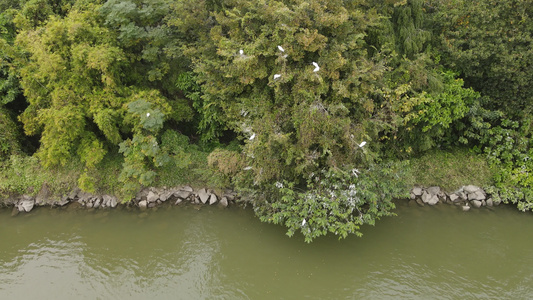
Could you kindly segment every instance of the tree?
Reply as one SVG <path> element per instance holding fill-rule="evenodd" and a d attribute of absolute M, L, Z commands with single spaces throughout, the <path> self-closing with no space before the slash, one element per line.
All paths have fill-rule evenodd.
<path fill-rule="evenodd" d="M 371 10 L 366 11 L 362 1 L 257 1 L 252 3 L 238 0 L 220 2 L 210 14 L 211 1 L 180 2 L 169 21 L 173 24 L 183 24 L 179 20 L 192 18 L 196 28 L 186 26 L 180 29 L 196 38 L 183 46 L 183 52 L 191 58 L 198 81 L 202 87 L 203 108 L 210 107 L 209 117 L 223 128 L 228 128 L 239 134 L 244 143 L 243 150 L 246 166 L 239 177 L 241 184 L 263 193 L 254 204 L 259 215 L 281 217 L 284 224 L 300 222 L 301 195 L 286 198 L 292 208 L 281 215 L 275 212 L 284 211 L 282 197 L 263 201 L 277 182 L 285 182 L 296 189 L 300 188 L 319 195 L 322 189 L 307 183 L 312 174 L 324 172 L 335 178 L 355 168 L 368 168 L 376 156 L 378 148 L 375 143 L 379 132 L 387 125 L 380 112 L 380 94 L 384 93 L 384 75 L 387 70 L 383 61 L 368 54 L 365 39 L 367 29 L 378 24 L 379 16 Z M 360 225 L 357 210 L 350 210 L 356 218 L 341 220 L 345 214 L 338 214 L 327 220 L 326 230 L 312 225 L 319 220 L 311 216 L 306 222 L 317 231 L 310 236 L 315 237 L 328 231 L 337 232 L 336 222 L 346 223 L 352 234 L 356 225 Z M 364 223 L 386 214 L 390 208 L 391 193 L 383 193 L 384 198 L 376 197 L 378 210 L 369 209 L 364 199 L 361 203 L 361 213 L 365 214 Z M 383 192 L 371 184 L 362 187 L 369 194 Z M 318 205 L 324 213 L 332 212 L 329 207 Z"/>

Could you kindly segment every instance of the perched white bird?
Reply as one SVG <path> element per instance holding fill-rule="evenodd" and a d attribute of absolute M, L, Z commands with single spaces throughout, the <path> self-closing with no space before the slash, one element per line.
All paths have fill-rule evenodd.
<path fill-rule="evenodd" d="M 305 217 L 302 221 L 301 225 L 302 227 L 305 226 L 306 222 Z"/>
<path fill-rule="evenodd" d="M 315 62 L 312 62 L 312 63 L 315 67 L 316 68 L 312 71 L 314 72 L 318 72 L 320 69 L 319 65 Z"/>
<path fill-rule="evenodd" d="M 150 115 L 150 113 L 148 113 L 147 112 L 146 117 L 149 117 Z"/>
<path fill-rule="evenodd" d="M 256 134 L 254 132 L 251 137 L 250 136 L 249 140 L 253 140 L 255 138 Z"/>
<path fill-rule="evenodd" d="M 277 46 L 278 48 L 281 52 L 285 52 L 284 48 L 281 46 L 279 45 Z"/>
<path fill-rule="evenodd" d="M 239 51 L 240 55 L 243 55 L 244 53 L 244 52 L 241 48 Z"/>
<path fill-rule="evenodd" d="M 360 149 L 361 148 L 366 145 L 366 141 L 363 141 L 363 142 L 359 144 Z"/>
<path fill-rule="evenodd" d="M 275 80 L 281 77 L 281 75 L 279 74 L 275 74 L 273 78 L 275 79 L 273 80 Z"/>

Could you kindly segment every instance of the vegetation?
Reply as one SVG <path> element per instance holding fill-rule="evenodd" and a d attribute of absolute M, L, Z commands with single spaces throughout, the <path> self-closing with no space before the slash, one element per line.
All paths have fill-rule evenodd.
<path fill-rule="evenodd" d="M 403 197 L 412 184 L 437 184 L 450 191 L 467 182 L 486 186 L 523 211 L 533 208 L 531 136 L 533 33 L 532 1 L 400 0 L 373 1 L 311 0 L 177 0 L 27 0 L 0 0 L 0 158 L 3 170 L 0 185 L 2 193 L 35 193 L 45 183 L 58 193 L 75 184 L 90 192 L 110 192 L 127 202 L 143 186 L 190 183 L 218 187 L 231 186 L 246 195 L 261 221 L 287 226 L 289 236 L 300 230 L 307 242 L 331 232 L 342 238 L 350 234 L 360 235 L 359 228 L 393 212 L 392 199 Z"/>

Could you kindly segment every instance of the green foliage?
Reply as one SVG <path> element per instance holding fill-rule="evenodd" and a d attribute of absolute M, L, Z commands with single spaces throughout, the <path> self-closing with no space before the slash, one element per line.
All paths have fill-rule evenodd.
<path fill-rule="evenodd" d="M 14 154 L 21 154 L 21 149 L 20 142 L 21 138 L 20 129 L 17 125 L 11 118 L 10 113 L 0 106 L 0 161 L 5 160 Z"/>
<path fill-rule="evenodd" d="M 339 239 L 345 238 L 350 234 L 361 236 L 360 227 L 365 224 L 375 225 L 375 220 L 385 216 L 394 215 L 389 211 L 394 208 L 393 199 L 399 197 L 407 197 L 406 191 L 408 190 L 401 182 L 397 173 L 402 166 L 384 165 L 380 167 L 374 166 L 361 172 L 356 169 L 345 171 L 338 169 L 321 170 L 317 173 L 311 173 L 307 181 L 306 190 L 300 190 L 290 182 L 276 182 L 269 192 L 264 196 L 265 200 L 256 203 L 254 210 L 262 221 L 277 224 L 283 224 L 288 228 L 287 235 L 292 236 L 296 231 L 300 231 L 308 243 L 318 237 L 331 233 L 339 236 Z"/>
<path fill-rule="evenodd" d="M 530 0 L 504 1 L 493 0 L 481 1 L 458 0 L 452 1 L 445 1 L 435 0 L 430 2 L 433 10 L 432 17 L 435 23 L 435 34 L 440 37 L 440 44 L 439 49 L 442 54 L 444 65 L 461 73 L 467 85 L 491 98 L 488 108 L 493 110 L 500 109 L 511 115 L 519 115 L 530 112 L 533 95 L 531 84 L 533 80 L 532 64 L 533 60 L 533 22 L 531 18 L 533 14 L 533 6 Z"/>

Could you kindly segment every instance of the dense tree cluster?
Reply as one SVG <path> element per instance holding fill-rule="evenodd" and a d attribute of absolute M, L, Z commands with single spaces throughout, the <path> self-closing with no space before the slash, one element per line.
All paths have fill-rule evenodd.
<path fill-rule="evenodd" d="M 263 221 L 287 225 L 290 235 L 299 229 L 308 241 L 330 232 L 344 237 L 350 233 L 359 234 L 359 225 L 373 224 L 376 218 L 391 214 L 392 200 L 404 191 L 394 178 L 402 171 L 397 162 L 431 149 L 463 145 L 486 154 L 493 163 L 503 166 L 497 183 L 517 198 L 525 210 L 533 200 L 531 190 L 530 132 L 533 89 L 532 0 L 497 1 L 427 0 L 340 1 L 332 0 L 0 0 L 0 156 L 3 160 L 25 149 L 46 167 L 54 167 L 74 159 L 83 162 L 85 170 L 78 182 L 87 191 L 95 188 L 91 174 L 107 155 L 122 154 L 121 197 L 128 202 L 139 187 L 152 184 L 161 168 L 170 164 L 179 168 L 188 164 L 187 145 L 190 140 L 212 151 L 209 162 L 238 189 L 252 193 L 254 208 Z M 37 152 L 20 147 L 33 139 Z"/>

